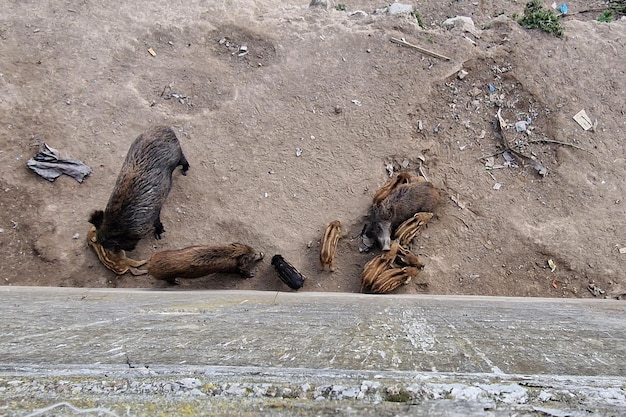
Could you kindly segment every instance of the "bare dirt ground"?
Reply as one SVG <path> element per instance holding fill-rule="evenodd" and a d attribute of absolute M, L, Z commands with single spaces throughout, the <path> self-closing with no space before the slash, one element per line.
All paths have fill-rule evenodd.
<path fill-rule="evenodd" d="M 591 297 L 590 283 L 612 295 L 624 292 L 626 256 L 618 251 L 626 245 L 626 57 L 626 21 L 599 24 L 589 12 L 565 17 L 565 39 L 522 27 L 509 17 L 524 10 L 524 1 L 416 1 L 425 29 L 410 15 L 373 14 L 386 2 L 345 0 L 346 10 L 309 8 L 306 2 L 235 0 L 229 2 L 179 1 L 94 2 L 70 0 L 57 3 L 13 0 L 4 5 L 0 21 L 0 248 L 2 285 L 164 288 L 168 285 L 149 276 L 117 276 L 105 268 L 85 242 L 88 213 L 105 206 L 130 143 L 152 124 L 174 126 L 192 168 L 186 178 L 175 172 L 173 187 L 161 215 L 166 231 L 162 240 L 146 239 L 129 255 L 143 260 L 157 250 L 239 241 L 256 247 L 267 255 L 254 279 L 222 274 L 186 281 L 176 289 L 233 289 L 288 290 L 268 263 L 272 255 L 279 252 L 309 278 L 301 291 L 360 291 L 359 272 L 373 254 L 360 253 L 358 236 L 374 191 L 388 180 L 387 165 L 416 174 L 419 168 L 447 195 L 443 210 L 411 247 L 427 265 L 417 280 L 395 292 L 410 293 L 566 297 Z M 28 169 L 25 162 L 35 154 L 41 141 L 59 150 L 64 157 L 81 159 L 94 170 L 82 184 L 65 175 L 50 183 Z M 518 158 L 508 167 L 502 154 L 495 155 L 489 170 L 483 157 L 503 150 L 492 126 L 498 108 L 508 124 L 532 118 L 530 135 L 506 129 L 506 140 L 519 151 L 536 159 L 549 173 L 544 176 Z M 344 226 L 335 273 L 319 273 L 319 240 L 326 225 L 337 218 Z M 471 16 L 478 30 L 472 33 L 440 26 L 446 17 Z M 389 42 L 393 36 L 452 58 L 448 62 Z M 584 131 L 571 117 L 583 108 L 597 123 L 596 131 Z M 590 8 L 589 2 L 569 1 L 570 13 Z M 469 74 L 461 80 L 456 75 L 462 68 Z"/>

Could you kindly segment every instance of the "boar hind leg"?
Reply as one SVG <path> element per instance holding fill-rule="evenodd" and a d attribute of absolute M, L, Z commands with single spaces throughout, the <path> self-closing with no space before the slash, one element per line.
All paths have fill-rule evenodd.
<path fill-rule="evenodd" d="M 154 230 L 155 238 L 159 241 L 162 237 L 162 235 L 165 231 L 164 227 L 160 220 L 160 213 L 159 215 L 155 221 L 154 224 L 155 232 Z"/>
<path fill-rule="evenodd" d="M 181 165 L 182 167 L 181 173 L 186 176 L 190 166 L 184 154 L 181 154 L 181 157 L 178 165 Z"/>

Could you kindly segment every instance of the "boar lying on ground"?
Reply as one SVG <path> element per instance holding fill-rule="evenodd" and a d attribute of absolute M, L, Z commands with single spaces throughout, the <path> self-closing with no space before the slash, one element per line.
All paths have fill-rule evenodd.
<path fill-rule="evenodd" d="M 320 261 L 321 269 L 323 272 L 327 266 L 330 272 L 334 272 L 335 268 L 334 264 L 337 247 L 341 231 L 341 224 L 337 219 L 329 224 L 325 230 L 320 247 Z"/>
<path fill-rule="evenodd" d="M 147 273 L 147 270 L 141 270 L 136 268 L 144 265 L 148 261 L 144 260 L 139 261 L 126 257 L 125 251 L 121 250 L 117 252 L 112 252 L 104 248 L 97 242 L 96 231 L 96 227 L 91 227 L 87 234 L 87 243 L 96 253 L 102 264 L 114 272 L 118 275 L 122 275 L 129 272 L 134 275 L 143 275 Z"/>
<path fill-rule="evenodd" d="M 389 195 L 378 204 L 373 204 L 370 209 L 368 215 L 368 222 L 366 226 L 364 234 L 369 239 L 373 239 L 378 242 L 381 248 L 386 251 L 390 249 L 391 237 L 397 228 L 404 222 L 420 212 L 433 213 L 441 203 L 441 198 L 437 189 L 429 182 L 412 182 L 410 183 L 398 185 Z"/>
<path fill-rule="evenodd" d="M 255 276 L 255 265 L 264 258 L 263 252 L 257 252 L 250 246 L 239 243 L 233 243 L 226 245 L 204 246 L 193 246 L 176 250 L 167 250 L 154 253 L 148 261 L 147 268 L 149 274 L 158 279 L 164 280 L 173 285 L 178 283 L 177 278 L 196 278 L 219 272 L 224 273 L 238 273 L 247 278 Z"/>

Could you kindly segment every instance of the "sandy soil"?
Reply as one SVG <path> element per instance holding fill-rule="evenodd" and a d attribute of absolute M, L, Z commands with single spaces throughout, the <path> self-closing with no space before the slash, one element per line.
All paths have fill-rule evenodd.
<path fill-rule="evenodd" d="M 187 178 L 175 173 L 173 187 L 161 215 L 166 231 L 162 240 L 145 239 L 130 256 L 143 259 L 158 250 L 239 241 L 253 246 L 267 255 L 253 280 L 225 274 L 184 281 L 177 289 L 234 289 L 289 290 L 277 277 L 269 262 L 272 254 L 280 253 L 309 277 L 302 291 L 359 291 L 359 272 L 375 253 L 360 253 L 358 236 L 374 192 L 389 179 L 386 165 L 416 174 L 420 168 L 447 196 L 442 212 L 411 247 L 427 265 L 417 280 L 395 292 L 410 293 L 569 297 L 591 297 L 589 283 L 611 295 L 624 292 L 626 257 L 618 249 L 626 246 L 626 103 L 626 21 L 598 24 L 588 12 L 564 18 L 566 38 L 559 39 L 537 30 L 526 30 L 506 16 L 522 12 L 525 3 L 502 0 L 446 2 L 430 0 L 415 2 L 427 29 L 420 28 L 414 17 L 372 13 L 385 2 L 345 0 L 346 10 L 308 8 L 306 2 L 237 0 L 229 2 L 184 1 L 90 2 L 71 0 L 54 5 L 35 1 L 9 1 L 0 17 L 0 248 L 2 285 L 164 288 L 168 285 L 149 276 L 117 276 L 103 266 L 85 242 L 88 213 L 105 206 L 130 143 L 152 124 L 174 126 L 192 167 Z M 59 150 L 64 157 L 81 159 L 94 170 L 82 184 L 65 175 L 50 183 L 25 167 L 42 141 Z M 511 168 L 501 153 L 494 156 L 491 171 L 482 157 L 504 150 L 492 126 L 499 108 L 507 124 L 532 118 L 529 134 L 505 129 L 505 137 L 514 148 L 539 162 L 549 172 L 543 177 L 526 160 L 515 159 Z M 319 273 L 319 241 L 326 225 L 337 218 L 344 226 L 335 273 Z M 478 30 L 472 33 L 441 27 L 442 20 L 455 15 L 471 16 Z M 394 36 L 452 58 L 447 62 L 389 42 Z M 585 131 L 571 118 L 583 108 L 597 123 L 596 131 Z M 588 2 L 571 1 L 570 13 L 589 7 Z M 469 74 L 461 80 L 456 75 L 462 68 Z M 248 47 L 248 54 L 239 56 L 242 44 Z"/>

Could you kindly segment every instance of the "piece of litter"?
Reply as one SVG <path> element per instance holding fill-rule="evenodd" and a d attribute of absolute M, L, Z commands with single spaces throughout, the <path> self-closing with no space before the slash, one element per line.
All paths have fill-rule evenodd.
<path fill-rule="evenodd" d="M 386 169 L 390 177 L 394 176 L 393 175 L 394 169 L 393 164 L 390 163 L 386 165 Z"/>
<path fill-rule="evenodd" d="M 32 158 L 27 161 L 27 166 L 37 174 L 49 181 L 53 181 L 61 175 L 65 174 L 70 176 L 79 182 L 83 182 L 84 178 L 92 172 L 92 169 L 81 161 L 76 159 L 64 159 L 60 158 L 60 153 L 55 149 L 50 147 L 44 142 L 42 142 L 38 153 Z"/>
<path fill-rule="evenodd" d="M 527 122 L 525 121 L 519 121 L 515 123 L 515 130 L 518 132 L 525 132 L 527 129 Z"/>
<path fill-rule="evenodd" d="M 73 239 L 78 239 L 80 236 L 80 234 L 76 232 L 76 233 L 73 234 Z"/>
<path fill-rule="evenodd" d="M 491 84 L 489 84 L 488 87 L 490 92 L 495 92 L 495 87 Z"/>
<path fill-rule="evenodd" d="M 266 197 L 267 199 L 269 195 L 266 191 L 264 194 L 265 199 Z"/>
<path fill-rule="evenodd" d="M 556 264 L 555 263 L 552 259 L 548 259 L 547 263 L 551 270 L 551 272 L 555 272 L 556 268 Z"/>
<path fill-rule="evenodd" d="M 606 293 L 607 292 L 600 288 L 595 284 L 593 283 L 590 283 L 587 288 L 592 294 L 592 295 L 596 297 L 602 295 Z"/>
<path fill-rule="evenodd" d="M 593 123 L 591 121 L 590 117 L 589 117 L 584 109 L 581 109 L 577 114 L 573 116 L 573 119 L 586 131 L 592 128 L 593 127 Z"/>
<path fill-rule="evenodd" d="M 552 286 L 554 289 L 558 289 L 558 282 L 557 280 L 553 280 L 552 285 Z"/>
<path fill-rule="evenodd" d="M 352 102 L 352 103 L 358 106 L 361 106 L 362 104 L 360 100 L 354 99 L 350 101 Z"/>
<path fill-rule="evenodd" d="M 302 149 L 300 148 L 296 148 L 295 155 L 296 153 L 296 157 L 300 157 L 302 154 Z"/>
<path fill-rule="evenodd" d="M 155 57 L 156 55 L 155 51 L 151 48 L 148 48 L 148 51 L 151 56 Z"/>
<path fill-rule="evenodd" d="M 621 247 L 623 248 L 619 248 L 619 253 L 622 254 L 626 254 L 626 247 Z"/>
<path fill-rule="evenodd" d="M 564 3 L 560 6 L 559 6 L 557 10 L 561 13 L 563 14 L 567 14 L 568 12 L 568 7 L 567 3 Z"/>
<path fill-rule="evenodd" d="M 462 69 L 457 73 L 457 77 L 459 80 L 463 80 L 469 73 L 466 71 Z"/>
<path fill-rule="evenodd" d="M 496 183 L 493 185 L 493 189 L 495 190 L 499 190 L 500 189 L 502 185 L 500 183 Z"/>
<path fill-rule="evenodd" d="M 408 168 L 409 164 L 410 163 L 408 159 L 404 159 L 401 165 L 403 169 L 404 169 Z"/>

